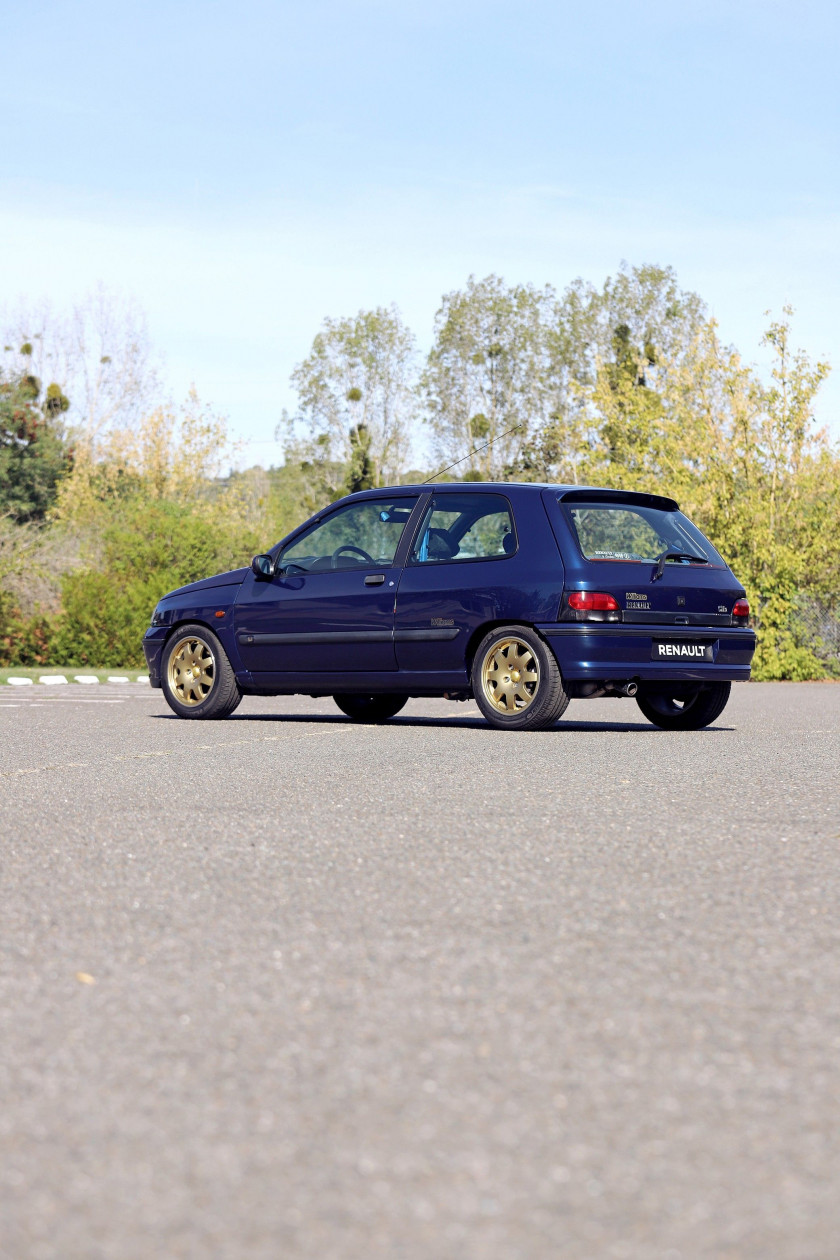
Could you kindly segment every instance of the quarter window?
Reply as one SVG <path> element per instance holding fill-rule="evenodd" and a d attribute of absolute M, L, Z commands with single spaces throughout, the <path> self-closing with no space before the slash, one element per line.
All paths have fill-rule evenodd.
<path fill-rule="evenodd" d="M 417 496 L 358 501 L 340 509 L 293 541 L 277 558 L 281 566 L 309 572 L 326 570 L 380 567 L 392 564 L 405 526 L 417 501 Z"/>
<path fill-rule="evenodd" d="M 502 495 L 478 492 L 441 494 L 432 500 L 414 545 L 410 562 L 420 564 L 499 558 L 512 555 L 516 549 L 514 526 L 508 500 Z"/>

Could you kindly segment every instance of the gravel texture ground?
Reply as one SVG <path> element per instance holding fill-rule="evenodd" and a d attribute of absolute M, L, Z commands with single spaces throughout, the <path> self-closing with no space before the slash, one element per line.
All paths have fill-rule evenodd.
<path fill-rule="evenodd" d="M 701 733 L 663 733 L 646 724 L 632 701 L 574 702 L 557 728 L 541 734 L 498 734 L 479 721 L 475 706 L 415 700 L 387 727 L 355 727 L 328 700 L 250 699 L 225 723 L 175 720 L 157 691 L 133 686 L 3 689 L 0 699 L 2 917 L 0 957 L 0 1256 L 14 1260 L 550 1260 L 835 1260 L 840 1252 L 840 685 L 739 685 L 717 726 Z"/>

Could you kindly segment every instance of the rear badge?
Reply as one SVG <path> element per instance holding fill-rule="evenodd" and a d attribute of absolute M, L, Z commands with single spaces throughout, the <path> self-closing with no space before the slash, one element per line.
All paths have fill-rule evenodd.
<path fill-rule="evenodd" d="M 714 661 L 713 644 L 709 643 L 697 643 L 674 641 L 654 641 L 651 648 L 651 660 L 673 660 L 677 659 L 710 661 Z"/>
<path fill-rule="evenodd" d="M 648 596 L 642 593 L 634 592 L 626 592 L 625 596 L 626 604 L 626 608 L 631 609 L 650 609 Z"/>

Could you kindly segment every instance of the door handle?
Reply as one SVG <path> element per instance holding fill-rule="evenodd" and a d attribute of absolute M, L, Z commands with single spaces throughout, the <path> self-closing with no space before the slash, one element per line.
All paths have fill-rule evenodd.
<path fill-rule="evenodd" d="M 385 581 L 385 574 L 373 574 L 371 575 L 367 575 L 364 580 L 364 584 L 368 586 L 374 586 L 383 584 Z"/>

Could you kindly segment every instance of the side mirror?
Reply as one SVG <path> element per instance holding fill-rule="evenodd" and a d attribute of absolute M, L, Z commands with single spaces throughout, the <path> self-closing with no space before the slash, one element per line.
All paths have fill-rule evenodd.
<path fill-rule="evenodd" d="M 259 554 L 254 556 L 251 562 L 251 569 L 255 576 L 259 578 L 271 578 L 274 573 L 274 563 L 271 556 L 267 554 Z"/>

